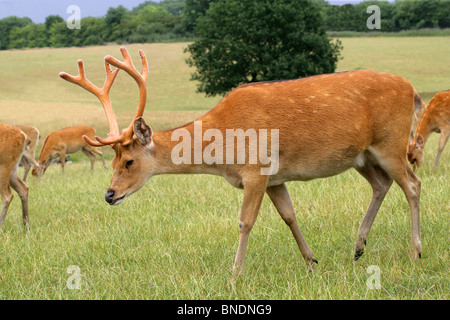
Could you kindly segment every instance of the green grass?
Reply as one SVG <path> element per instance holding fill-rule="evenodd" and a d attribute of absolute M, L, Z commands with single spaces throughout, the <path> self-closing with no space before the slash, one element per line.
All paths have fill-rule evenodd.
<path fill-rule="evenodd" d="M 31 231 L 24 232 L 21 222 L 20 200 L 14 199 L 0 237 L 0 299 L 448 299 L 449 285 L 448 259 L 449 221 L 447 216 L 450 211 L 448 178 L 450 158 L 448 152 L 443 157 L 441 166 L 432 172 L 430 156 L 418 173 L 422 180 L 423 189 L 421 206 L 423 258 L 417 261 L 409 260 L 410 236 L 410 218 L 406 198 L 396 184 L 392 187 L 382 206 L 370 234 L 365 254 L 359 261 L 353 262 L 354 241 L 358 227 L 371 196 L 371 188 L 354 170 L 332 178 L 303 183 L 297 182 L 288 184 L 301 228 L 320 263 L 313 273 L 308 271 L 291 234 L 266 196 L 250 238 L 245 275 L 233 286 L 228 282 L 238 241 L 238 212 L 242 199 L 242 192 L 231 187 L 222 178 L 211 176 L 160 176 L 152 178 L 145 187 L 118 206 L 109 207 L 103 199 L 112 172 L 97 165 L 93 173 L 87 164 L 67 165 L 65 177 L 61 175 L 59 166 L 51 166 L 41 181 L 29 179 Z M 69 276 L 66 269 L 72 265 L 79 266 L 82 278 L 81 290 L 69 290 L 65 284 Z M 381 290 L 369 290 L 365 284 L 370 275 L 365 271 L 370 264 L 381 268 Z M 428 147 L 435 146 L 438 140 L 433 136 Z"/>
<path fill-rule="evenodd" d="M 15 196 L 0 234 L 0 299 L 449 299 L 449 193 L 450 154 L 446 148 L 436 171 L 432 167 L 439 135 L 434 134 L 427 143 L 425 163 L 417 172 L 422 181 L 421 220 L 423 258 L 416 261 L 409 260 L 410 236 L 410 216 L 406 199 L 398 186 L 394 184 L 387 196 L 373 225 L 363 257 L 353 263 L 354 239 L 372 194 L 369 184 L 353 170 L 329 179 L 287 183 L 300 226 L 319 263 L 313 272 L 308 272 L 291 233 L 266 196 L 250 237 L 245 275 L 232 285 L 229 280 L 239 237 L 238 214 L 243 194 L 226 183 L 222 178 L 205 175 L 174 175 L 154 177 L 139 191 L 119 206 L 110 207 L 103 198 L 112 174 L 111 168 L 104 170 L 98 160 L 92 173 L 87 162 L 67 165 L 64 177 L 59 166 L 52 165 L 41 180 L 28 177 L 31 231 L 25 232 L 22 225 L 20 199 Z M 119 56 L 118 46 L 30 50 L 0 52 L 0 122 L 36 124 L 43 135 L 64 126 L 75 124 L 94 124 L 101 135 L 106 133 L 104 115 L 95 98 L 58 78 L 58 71 L 76 72 L 76 59 L 84 58 L 88 77 L 98 84 L 103 82 L 102 57 L 107 54 Z M 344 38 L 344 59 L 339 64 L 339 71 L 361 68 L 397 73 L 410 80 L 420 93 L 429 93 L 447 89 L 450 78 L 448 63 L 450 44 L 447 38 Z M 216 103 L 220 98 L 207 98 L 195 92 L 195 83 L 188 81 L 190 70 L 184 63 L 183 43 L 128 46 L 137 63 L 137 48 L 143 46 L 150 63 L 149 100 L 145 117 L 156 130 L 178 125 L 196 118 Z M 123 74 L 119 75 L 111 96 L 122 127 L 127 125 L 135 110 L 137 95 L 136 85 Z M 369 290 L 365 284 L 370 275 L 366 271 L 373 264 L 381 269 L 381 290 Z M 81 290 L 67 289 L 67 267 L 77 265 L 81 273 Z M 76 160 L 84 160 L 83 155 L 75 155 Z"/>

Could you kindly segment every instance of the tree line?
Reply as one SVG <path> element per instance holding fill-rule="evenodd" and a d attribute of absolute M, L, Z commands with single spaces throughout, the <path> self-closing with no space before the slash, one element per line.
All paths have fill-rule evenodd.
<path fill-rule="evenodd" d="M 426 28 L 450 28 L 450 0 L 396 0 L 394 3 L 386 1 L 365 1 L 358 4 L 346 4 L 341 6 L 331 5 L 323 5 L 323 11 L 324 21 L 326 29 L 330 31 L 368 31 L 366 23 L 368 17 L 367 8 L 371 5 L 376 5 L 380 8 L 381 26 L 381 31 L 386 32 L 396 32 L 406 30 L 414 30 Z"/>
<path fill-rule="evenodd" d="M 125 43 L 137 43 L 166 41 L 193 38 L 198 36 L 196 30 L 199 18 L 204 16 L 212 3 L 230 1 L 228 0 L 164 0 L 158 3 L 147 1 L 130 10 L 122 6 L 109 9 L 104 17 L 87 17 L 80 19 L 81 29 L 69 29 L 66 22 L 61 16 L 51 15 L 46 18 L 44 23 L 33 23 L 32 19 L 12 16 L 0 20 L 0 50 L 19 48 L 50 47 L 61 47 L 99 45 L 110 42 Z M 358 4 L 332 5 L 323 0 L 311 0 L 320 6 L 325 29 L 329 31 L 368 31 L 366 21 L 369 15 L 366 11 L 368 6 L 372 4 L 379 5 L 381 12 L 381 31 L 396 31 L 426 28 L 450 28 L 450 0 L 426 0 L 420 1 L 398 0 L 394 3 L 386 1 L 365 1 Z M 250 0 L 256 2 L 264 6 L 264 0 Z M 310 1 L 308 0 L 291 0 L 295 1 Z"/>

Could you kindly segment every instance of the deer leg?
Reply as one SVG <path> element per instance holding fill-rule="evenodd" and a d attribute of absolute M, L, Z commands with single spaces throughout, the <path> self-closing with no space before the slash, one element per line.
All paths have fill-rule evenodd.
<path fill-rule="evenodd" d="M 266 191 L 272 201 L 278 212 L 290 229 L 296 241 L 301 253 L 303 257 L 309 264 L 314 263 L 318 263 L 314 256 L 313 252 L 308 245 L 298 225 L 296 218 L 294 209 L 287 189 L 284 183 L 283 184 L 276 186 L 267 187 Z"/>
<path fill-rule="evenodd" d="M 65 155 L 65 151 L 60 151 L 59 153 L 61 164 L 62 170 L 63 175 L 64 173 L 65 159 L 66 153 Z"/>
<path fill-rule="evenodd" d="M 362 255 L 365 247 L 370 229 L 381 205 L 393 181 L 391 177 L 380 167 L 367 160 L 363 167 L 357 167 L 356 169 L 371 185 L 373 192 L 373 196 L 362 222 L 359 228 L 356 240 L 354 261 L 358 260 Z"/>
<path fill-rule="evenodd" d="M 437 167 L 439 160 L 444 149 L 446 145 L 449 138 L 450 132 L 450 130 L 448 131 L 441 130 L 441 134 L 438 147 L 438 151 L 434 164 L 435 167 Z"/>
<path fill-rule="evenodd" d="M 26 181 L 27 176 L 29 171 L 31 167 L 31 165 L 29 161 L 24 157 L 23 157 L 21 161 L 22 165 L 24 169 L 24 175 L 22 179 L 24 181 Z"/>
<path fill-rule="evenodd" d="M 28 227 L 28 193 L 29 189 L 27 185 L 20 179 L 17 173 L 17 166 L 13 171 L 10 178 L 10 184 L 12 188 L 16 191 L 21 199 L 22 203 L 23 224 L 27 227 Z"/>
<path fill-rule="evenodd" d="M 407 163 L 407 158 L 403 155 L 395 158 L 386 156 L 381 163 L 382 166 L 386 171 L 400 187 L 406 196 L 410 208 L 411 218 L 411 249 L 413 258 L 421 257 L 422 247 L 420 236 L 420 199 L 421 183 Z"/>
<path fill-rule="evenodd" d="M 84 154 L 90 159 L 91 165 L 91 170 L 95 169 L 94 168 L 95 156 L 88 150 L 84 148 L 81 149 Z"/>
<path fill-rule="evenodd" d="M 244 182 L 244 197 L 239 218 L 240 238 L 237 252 L 234 263 L 232 279 L 234 280 L 243 270 L 244 267 L 245 257 L 250 232 L 256 220 L 263 197 L 266 189 L 268 178 L 267 176 L 260 176 L 259 178 L 252 181 Z"/>
<path fill-rule="evenodd" d="M 103 152 L 97 148 L 93 147 L 92 147 L 88 150 L 93 153 L 97 153 L 101 158 L 104 168 L 107 169 L 107 168 L 103 154 Z"/>
<path fill-rule="evenodd" d="M 13 198 L 13 195 L 10 188 L 8 184 L 4 183 L 5 184 L 0 185 L 0 192 L 2 200 L 2 203 L 0 215 L 0 229 L 3 224 L 4 221 L 10 204 Z"/>

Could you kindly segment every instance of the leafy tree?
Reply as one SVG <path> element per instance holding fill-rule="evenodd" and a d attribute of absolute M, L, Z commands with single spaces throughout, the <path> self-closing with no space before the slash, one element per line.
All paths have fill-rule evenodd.
<path fill-rule="evenodd" d="M 77 40 L 77 36 L 79 32 L 79 29 L 68 29 L 65 21 L 61 22 L 56 22 L 51 25 L 49 33 L 50 37 L 49 38 L 49 43 L 51 47 L 67 47 L 76 46 L 78 41 Z"/>
<path fill-rule="evenodd" d="M 46 17 L 45 22 L 45 27 L 46 29 L 50 29 L 53 24 L 59 22 L 63 22 L 64 20 L 61 16 L 57 15 L 50 15 Z"/>
<path fill-rule="evenodd" d="M 46 35 L 46 30 L 44 25 L 40 24 L 28 24 L 22 27 L 15 26 L 11 29 L 10 34 L 10 39 L 9 48 L 26 48 L 43 47 L 47 46 Z"/>
<path fill-rule="evenodd" d="M 101 18 L 90 17 L 86 17 L 81 20 L 82 27 L 79 31 L 77 35 L 79 42 L 77 45 L 81 46 L 94 45 L 99 45 L 104 44 L 105 40 L 104 38 L 105 36 L 103 32 L 106 28 L 106 24 L 105 19 Z"/>
<path fill-rule="evenodd" d="M 398 27 L 403 30 L 407 29 L 436 28 L 438 27 L 445 28 L 450 26 L 450 1 L 446 0 L 409 1 L 401 0 L 396 1 L 396 7 L 395 22 Z"/>
<path fill-rule="evenodd" d="M 198 18 L 204 15 L 209 8 L 211 4 L 220 1 L 218 0 L 186 0 L 182 15 L 182 23 L 186 31 L 193 32 Z"/>
<path fill-rule="evenodd" d="M 319 7 L 312 1 L 284 0 L 254 0 L 250 1 L 230 0 L 224 0 L 213 4 L 203 17 L 198 19 L 196 31 L 201 38 L 186 49 L 192 55 L 187 60 L 188 65 L 198 68 L 192 75 L 192 80 L 200 80 L 198 91 L 210 95 L 223 94 L 241 84 L 249 82 L 295 78 L 324 73 L 334 73 L 342 46 L 339 41 L 332 43 L 326 34 L 322 22 Z"/>
<path fill-rule="evenodd" d="M 116 8 L 111 7 L 109 8 L 105 17 L 106 26 L 105 38 L 109 41 L 124 40 L 131 31 L 127 26 L 129 24 L 129 20 L 132 19 L 130 12 L 124 7 L 120 5 Z"/>
<path fill-rule="evenodd" d="M 10 49 L 9 42 L 10 44 L 10 33 L 13 28 L 18 27 L 23 27 L 29 24 L 32 24 L 32 21 L 28 18 L 20 18 L 15 16 L 11 16 L 0 20 L 0 50 Z"/>
<path fill-rule="evenodd" d="M 185 0 L 164 0 L 159 3 L 159 4 L 171 14 L 175 16 L 180 16 L 182 13 L 185 6 Z"/>
<path fill-rule="evenodd" d="M 132 23 L 134 27 L 132 28 L 132 32 L 128 39 L 129 42 L 148 42 L 155 38 L 155 34 L 161 35 L 162 34 L 168 34 L 173 28 L 174 24 L 177 19 L 176 17 L 172 15 L 165 9 L 162 6 L 148 5 L 141 9 L 133 19 Z"/>

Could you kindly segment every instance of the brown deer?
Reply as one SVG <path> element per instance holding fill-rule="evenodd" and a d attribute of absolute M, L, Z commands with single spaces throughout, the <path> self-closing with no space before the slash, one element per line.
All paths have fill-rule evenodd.
<path fill-rule="evenodd" d="M 424 147 L 427 140 L 433 132 L 441 133 L 438 148 L 438 152 L 434 164 L 435 168 L 438 164 L 439 160 L 449 138 L 450 132 L 450 89 L 436 94 L 429 103 L 417 127 L 414 138 L 411 142 L 408 149 L 408 159 L 415 169 L 422 165 L 424 158 Z"/>
<path fill-rule="evenodd" d="M 22 179 L 25 182 L 29 171 L 32 165 L 37 168 L 40 166 L 36 160 L 35 154 L 36 148 L 39 142 L 40 136 L 39 132 L 37 128 L 31 126 L 21 125 L 14 125 L 23 131 L 31 141 L 29 145 L 27 146 L 25 151 L 20 161 L 24 169 L 24 175 Z"/>
<path fill-rule="evenodd" d="M 424 101 L 422 99 L 421 101 L 417 101 L 416 105 L 421 105 L 420 109 L 416 111 L 413 118 L 413 123 L 410 132 L 410 142 L 414 139 L 415 133 L 419 123 L 426 109 L 426 105 Z M 418 96 L 417 94 L 416 99 L 420 99 L 419 94 Z"/>
<path fill-rule="evenodd" d="M 28 226 L 28 186 L 18 177 L 18 164 L 27 146 L 30 142 L 25 133 L 18 128 L 17 127 L 4 124 L 0 124 L 0 192 L 2 203 L 0 217 L 0 228 L 4 221 L 10 204 L 13 198 L 11 187 L 19 194 L 22 202 L 22 208 L 23 222 L 26 227 Z"/>
<path fill-rule="evenodd" d="M 154 132 L 142 117 L 146 103 L 148 67 L 143 50 L 139 51 L 143 67 L 142 74 L 136 69 L 127 50 L 121 47 L 124 62 L 109 56 L 105 56 L 106 80 L 102 89 L 93 85 L 86 77 L 82 60 L 78 60 L 79 76 L 72 76 L 63 72 L 59 75 L 64 79 L 80 86 L 98 97 L 104 108 L 110 129 L 107 139 L 82 137 L 93 146 L 111 145 L 116 154 L 111 164 L 114 170 L 110 186 L 105 195 L 105 199 L 110 205 L 121 204 L 126 197 L 137 191 L 154 175 L 169 173 L 205 173 L 223 176 L 231 185 L 243 189 L 244 196 L 239 218 L 240 238 L 233 268 L 233 279 L 242 271 L 250 232 L 256 220 L 263 196 L 267 193 L 281 216 L 289 227 L 307 264 L 312 265 L 317 262 L 298 225 L 291 200 L 284 182 L 294 180 L 307 180 L 332 176 L 354 167 L 373 187 L 373 197 L 357 234 L 355 259 L 359 258 L 363 252 L 371 225 L 384 198 L 394 180 L 402 189 L 410 206 L 412 225 L 412 257 L 420 257 L 422 250 L 419 221 L 420 182 L 409 166 L 406 154 L 414 112 L 421 108 L 421 101 L 411 84 L 407 80 L 395 75 L 364 70 L 314 76 L 301 79 L 248 84 L 240 86 L 226 95 L 217 106 L 195 121 L 176 129 Z M 138 83 L 140 95 L 137 111 L 130 125 L 120 133 L 109 96 L 110 89 L 120 68 L 125 71 Z M 273 170 L 262 174 L 262 169 L 270 169 L 267 154 L 256 161 L 250 157 L 252 143 L 245 144 L 246 139 L 257 131 L 272 130 L 277 133 L 265 142 L 271 145 L 271 156 L 278 154 L 270 165 Z M 222 147 L 220 136 L 226 136 L 230 129 L 239 130 L 247 135 L 235 144 L 236 135 Z M 208 161 L 199 161 L 203 152 L 209 155 Z M 247 160 L 238 162 L 242 152 Z M 227 152 L 227 162 L 219 158 Z M 260 143 L 259 149 L 267 150 L 267 146 Z M 180 148 L 180 143 L 185 143 L 188 148 Z M 110 64 L 117 68 L 112 72 Z"/>
<path fill-rule="evenodd" d="M 72 127 L 69 127 L 52 132 L 46 137 L 39 158 L 39 168 L 34 168 L 32 174 L 41 178 L 52 161 L 54 159 L 60 157 L 61 162 L 62 172 L 64 173 L 65 160 L 66 154 L 71 154 L 80 150 L 91 160 L 91 170 L 93 170 L 95 158 L 94 153 L 99 155 L 101 157 L 104 167 L 107 168 L 105 162 L 102 151 L 97 148 L 90 145 L 81 137 L 85 136 L 90 137 L 95 137 L 95 129 L 88 126 L 76 126 Z"/>

